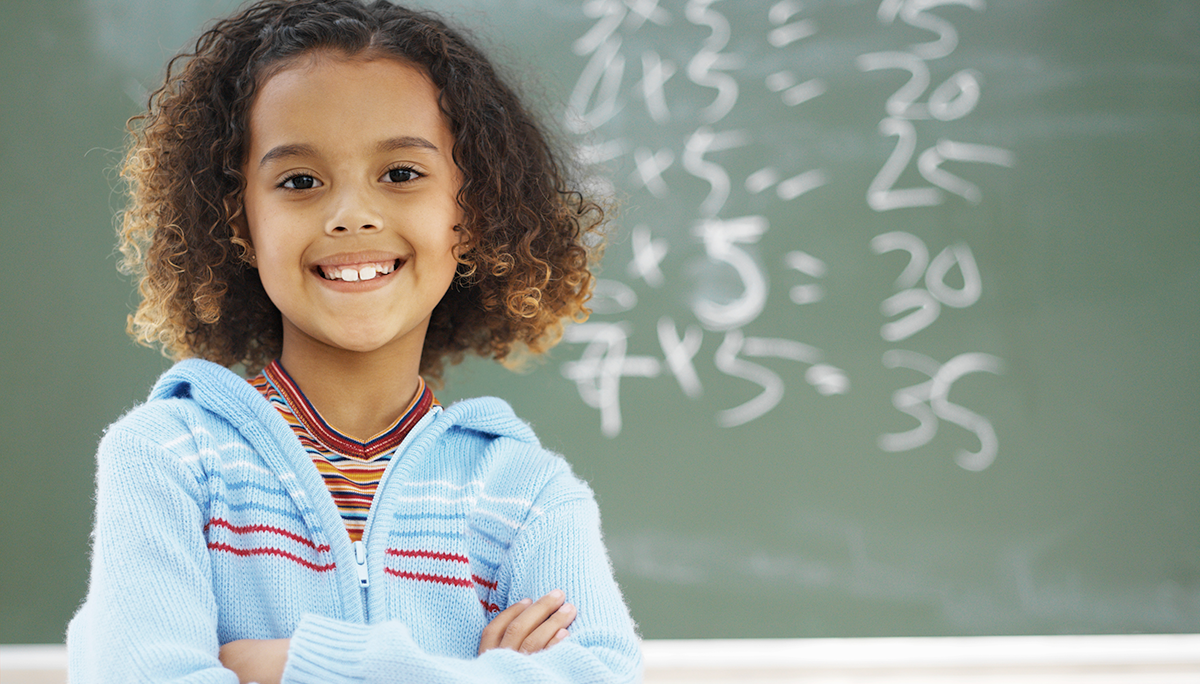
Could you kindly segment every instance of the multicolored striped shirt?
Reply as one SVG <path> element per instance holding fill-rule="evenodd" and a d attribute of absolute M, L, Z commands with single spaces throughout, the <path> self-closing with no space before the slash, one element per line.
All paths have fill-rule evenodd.
<path fill-rule="evenodd" d="M 279 412 L 306 450 L 332 495 L 352 541 L 361 541 L 367 517 L 376 490 L 392 454 L 412 429 L 431 408 L 439 405 L 423 379 L 419 378 L 418 390 L 412 402 L 388 428 L 365 442 L 349 437 L 328 424 L 307 399 L 279 362 L 275 360 L 249 381 Z"/>

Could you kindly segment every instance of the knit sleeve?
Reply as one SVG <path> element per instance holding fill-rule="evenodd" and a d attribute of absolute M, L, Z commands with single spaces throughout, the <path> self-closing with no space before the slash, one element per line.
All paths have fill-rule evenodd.
<path fill-rule="evenodd" d="M 529 524 L 512 547 L 506 562 L 512 579 L 511 597 L 538 597 L 560 587 L 579 610 L 568 639 L 540 653 L 526 655 L 507 649 L 494 649 L 471 661 L 427 654 L 416 645 L 407 627 L 399 621 L 360 626 L 308 614 L 293 636 L 283 681 L 288 684 L 348 683 L 377 684 L 415 680 L 432 684 L 499 683 L 597 683 L 641 681 L 641 658 L 639 642 L 612 573 L 601 538 L 597 506 L 589 495 L 557 504 Z"/>
<path fill-rule="evenodd" d="M 203 531 L 203 485 L 197 472 L 158 445 L 117 426 L 103 438 L 98 452 L 97 493 L 90 582 L 85 602 L 70 624 L 67 639 L 70 681 L 74 684 L 125 682 L 172 682 L 237 684 L 237 675 L 223 668 L 218 660 L 217 613 Z"/>

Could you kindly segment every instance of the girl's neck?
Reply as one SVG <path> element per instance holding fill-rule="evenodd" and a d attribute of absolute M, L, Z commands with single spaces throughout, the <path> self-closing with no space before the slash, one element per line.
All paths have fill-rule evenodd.
<path fill-rule="evenodd" d="M 300 354 L 285 343 L 280 362 L 313 406 L 327 423 L 345 435 L 364 442 L 388 428 L 408 407 L 415 397 L 419 382 L 419 356 L 389 353 L 385 350 L 364 354 L 326 353 L 308 347 Z"/>

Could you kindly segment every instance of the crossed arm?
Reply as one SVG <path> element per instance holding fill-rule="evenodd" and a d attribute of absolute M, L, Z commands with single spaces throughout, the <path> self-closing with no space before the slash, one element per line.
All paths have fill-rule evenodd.
<path fill-rule="evenodd" d="M 570 636 L 567 628 L 575 618 L 576 608 L 566 601 L 562 590 L 554 590 L 535 602 L 527 597 L 504 610 L 491 620 L 482 632 L 478 654 L 496 648 L 504 648 L 528 654 L 547 649 Z M 286 664 L 290 639 L 257 640 L 244 639 L 230 642 L 220 648 L 219 657 L 223 666 L 237 674 L 241 684 L 279 684 Z"/>
<path fill-rule="evenodd" d="M 428 681 L 634 681 L 641 666 L 636 637 L 604 554 L 594 501 L 586 495 L 557 501 L 527 527 L 507 555 L 509 597 L 535 597 L 555 586 L 566 592 L 511 605 L 481 631 L 477 652 L 483 656 L 470 660 L 425 653 L 404 624 L 390 621 L 369 625 L 346 622 L 316 613 L 304 613 L 289 639 L 217 643 L 219 608 L 212 591 L 200 500 L 204 500 L 203 480 L 163 447 L 132 430 L 110 429 L 102 443 L 92 573 L 88 598 L 71 623 L 67 644 L 73 682 L 184 678 L 198 682 L 279 681 L 286 672 L 299 682 L 384 681 L 390 672 L 416 672 Z M 558 612 L 569 595 L 571 608 Z"/>

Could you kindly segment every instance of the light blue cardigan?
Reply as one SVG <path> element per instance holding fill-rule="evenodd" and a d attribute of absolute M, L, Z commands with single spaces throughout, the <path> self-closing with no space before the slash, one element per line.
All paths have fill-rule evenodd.
<path fill-rule="evenodd" d="M 463 401 L 426 416 L 399 447 L 377 491 L 361 547 L 352 544 L 333 501 L 313 464 L 285 421 L 245 380 L 217 364 L 189 359 L 160 377 L 148 401 L 110 427 L 99 445 L 96 514 L 89 592 L 68 630 L 70 681 L 77 683 L 180 682 L 237 683 L 236 674 L 222 668 L 217 657 L 220 644 L 243 638 L 292 638 L 284 682 L 624 682 L 640 680 L 641 654 L 632 622 L 615 583 L 601 538 L 598 511 L 591 493 L 559 456 L 546 451 L 505 402 L 492 398 Z M 481 630 L 498 611 L 525 597 L 537 598 L 559 587 L 579 609 L 568 640 L 534 656 L 498 649 L 476 656 Z"/>

